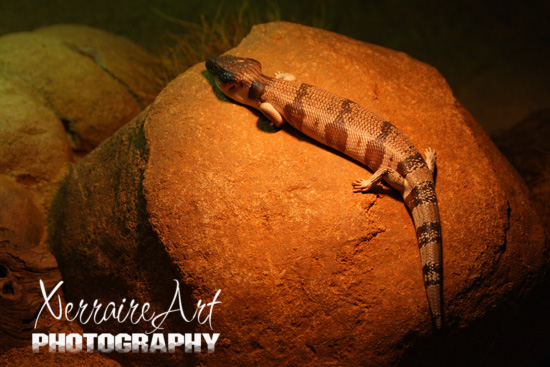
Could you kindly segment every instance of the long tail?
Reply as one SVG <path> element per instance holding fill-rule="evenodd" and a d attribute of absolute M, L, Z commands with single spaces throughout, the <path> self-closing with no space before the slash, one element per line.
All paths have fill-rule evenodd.
<path fill-rule="evenodd" d="M 415 227 L 420 253 L 425 287 L 429 306 L 437 329 L 441 329 L 443 322 L 442 281 L 442 243 L 441 226 L 438 207 L 438 203 L 435 192 L 435 186 L 433 180 L 427 180 L 419 183 L 408 192 L 404 192 L 404 199 L 407 206 L 411 213 Z"/>

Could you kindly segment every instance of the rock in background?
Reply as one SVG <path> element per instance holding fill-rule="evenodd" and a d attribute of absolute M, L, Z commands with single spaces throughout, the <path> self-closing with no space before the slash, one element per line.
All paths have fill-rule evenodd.
<path fill-rule="evenodd" d="M 518 171 L 530 189 L 531 197 L 533 204 L 541 216 L 546 227 L 547 233 L 550 233 L 550 141 L 548 137 L 550 136 L 550 109 L 544 109 L 531 114 L 508 131 L 498 136 L 495 141 L 504 154 L 510 161 Z"/>
<path fill-rule="evenodd" d="M 39 284 L 40 278 L 44 281 L 46 289 L 52 289 L 61 278 L 55 259 L 45 246 L 39 246 L 44 230 L 44 217 L 33 201 L 29 191 L 5 177 L 0 176 L 0 201 L 2 208 L 0 215 L 0 307 L 0 323 L 2 327 L 0 331 L 0 353 L 12 347 L 29 345 L 32 332 L 45 332 L 43 328 L 34 331 L 36 314 L 44 300 L 40 291 Z"/>
<path fill-rule="evenodd" d="M 62 279 L 56 261 L 45 244 L 46 233 L 45 218 L 58 185 L 74 163 L 134 117 L 153 100 L 160 88 L 154 72 L 152 57 L 142 48 L 121 37 L 91 27 L 76 25 L 56 25 L 28 32 L 10 34 L 0 37 L 0 288 L 0 316 L 3 325 L 0 331 L 0 353 L 14 346 L 30 346 L 29 338 L 39 306 L 43 299 L 39 287 L 39 279 L 43 279 L 49 289 Z M 52 323 L 42 320 L 41 327 L 52 329 Z M 7 357 L 0 364 L 14 359 Z"/>
<path fill-rule="evenodd" d="M 274 23 L 256 27 L 231 54 L 259 59 L 267 76 L 280 70 L 294 73 L 299 81 L 313 84 L 348 98 L 389 119 L 412 140 L 421 151 L 430 146 L 438 152 L 437 190 L 443 225 L 446 333 L 434 336 L 424 291 L 414 227 L 402 201 L 389 189 L 362 195 L 352 193 L 350 182 L 368 175 L 364 168 L 323 147 L 288 126 L 276 133 L 255 112 L 226 100 L 215 87 L 203 65 L 197 65 L 173 81 L 141 116 L 79 162 L 58 194 L 52 216 L 52 244 L 66 283 L 66 296 L 73 301 L 96 298 L 109 302 L 125 297 L 151 302 L 156 309 L 165 309 L 172 295 L 174 277 L 184 282 L 186 300 L 210 299 L 217 289 L 222 289 L 222 305 L 214 315 L 214 331 L 222 333 L 214 354 L 197 354 L 198 362 L 210 366 L 242 365 L 247 366 L 391 365 L 417 359 L 427 364 L 491 361 L 491 349 L 475 347 L 476 354 L 468 353 L 476 342 L 489 347 L 499 331 L 492 326 L 510 322 L 516 304 L 520 304 L 546 273 L 548 262 L 544 231 L 530 204 L 524 183 L 471 116 L 453 96 L 449 87 L 436 70 L 403 54 L 324 31 L 287 23 Z M 173 322 L 169 330 L 179 333 L 184 326 Z M 187 325 L 195 330 L 209 332 L 207 327 Z"/>
<path fill-rule="evenodd" d="M 46 209 L 51 198 L 51 186 L 66 173 L 70 164 L 90 151 L 135 116 L 154 99 L 160 87 L 155 76 L 153 59 L 145 50 L 123 38 L 97 29 L 80 25 L 54 25 L 31 32 L 15 33 L 0 37 L 0 150 L 0 174 L 5 174 L 26 185 L 37 195 L 36 200 Z"/>

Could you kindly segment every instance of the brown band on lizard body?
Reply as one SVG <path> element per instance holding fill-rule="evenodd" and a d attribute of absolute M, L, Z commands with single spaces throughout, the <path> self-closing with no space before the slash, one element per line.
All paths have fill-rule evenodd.
<path fill-rule="evenodd" d="M 404 199 L 406 205 L 411 211 L 418 206 L 428 203 L 437 203 L 437 199 L 435 193 L 435 186 L 433 181 L 425 181 L 416 185 L 411 191 Z"/>
<path fill-rule="evenodd" d="M 394 137 L 399 134 L 399 133 L 397 129 L 394 125 L 387 121 L 383 121 L 382 124 L 381 129 L 381 133 L 375 138 L 384 144 L 386 141 L 391 140 L 389 141 L 394 140 Z"/>
<path fill-rule="evenodd" d="M 422 269 L 423 270 L 424 278 L 424 282 L 426 286 L 438 285 L 441 284 L 441 279 L 440 275 L 442 270 L 441 265 L 442 264 L 436 263 L 429 263 L 425 265 L 424 265 Z"/>
<path fill-rule="evenodd" d="M 346 121 L 347 117 L 351 114 L 352 110 L 351 105 L 351 101 L 344 99 L 340 107 L 340 110 L 334 121 L 326 125 L 324 133 L 325 133 L 326 144 L 342 152 L 346 152 L 346 146 L 348 135 L 348 131 L 346 127 Z"/>
<path fill-rule="evenodd" d="M 262 96 L 265 92 L 265 86 L 261 84 L 256 81 L 253 81 L 250 88 L 249 87 L 248 97 L 252 100 L 259 102 L 261 102 L 261 98 Z"/>
<path fill-rule="evenodd" d="M 398 164 L 397 171 L 401 175 L 406 178 L 409 174 L 421 168 L 427 167 L 427 166 L 422 156 L 418 151 L 412 155 L 407 157 Z"/>
<path fill-rule="evenodd" d="M 417 229 L 416 227 L 416 232 L 418 240 L 418 244 L 419 248 L 423 247 L 427 244 L 441 239 L 441 224 L 438 222 L 428 222 L 421 224 Z"/>
<path fill-rule="evenodd" d="M 309 90 L 313 86 L 303 83 L 302 83 L 299 88 L 294 99 L 291 104 L 284 105 L 284 110 L 285 116 L 292 116 L 292 122 L 294 123 L 294 127 L 300 130 L 305 116 L 304 102 L 303 101 L 305 97 L 309 95 Z"/>

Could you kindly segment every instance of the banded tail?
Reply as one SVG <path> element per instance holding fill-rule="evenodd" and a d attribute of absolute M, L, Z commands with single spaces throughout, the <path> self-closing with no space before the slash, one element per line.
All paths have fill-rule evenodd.
<path fill-rule="evenodd" d="M 416 231 L 422 267 L 425 288 L 429 305 L 436 328 L 441 329 L 443 322 L 442 287 L 442 237 L 437 198 L 435 194 L 435 187 L 433 179 L 429 179 L 418 183 L 413 187 L 404 191 L 403 195 L 405 203 L 411 213 Z"/>

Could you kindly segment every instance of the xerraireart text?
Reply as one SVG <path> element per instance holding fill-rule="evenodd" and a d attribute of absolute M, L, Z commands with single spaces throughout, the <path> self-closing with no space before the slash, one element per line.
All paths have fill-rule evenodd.
<path fill-rule="evenodd" d="M 113 319 L 119 323 L 129 322 L 135 325 L 140 322 L 148 323 L 151 327 L 150 331 L 143 333 L 122 333 L 118 334 L 102 333 L 72 333 L 68 334 L 60 333 L 32 333 L 32 348 L 35 353 L 48 351 L 52 353 L 61 352 L 78 352 L 85 349 L 89 354 L 95 351 L 106 353 L 114 352 L 127 353 L 174 353 L 178 347 L 182 347 L 183 351 L 187 353 L 198 353 L 203 351 L 203 341 L 207 351 L 211 353 L 215 351 L 215 345 L 219 338 L 220 333 L 164 333 L 156 331 L 163 330 L 162 326 L 169 314 L 176 313 L 180 315 L 184 322 L 189 323 L 208 324 L 211 330 L 214 306 L 221 303 L 218 299 L 222 289 L 218 289 L 211 302 L 205 303 L 199 299 L 192 316 L 185 314 L 178 280 L 175 280 L 176 284 L 175 292 L 168 310 L 158 314 L 150 311 L 150 303 L 140 304 L 133 299 L 128 302 L 125 298 L 118 305 L 111 301 L 105 306 L 96 299 L 91 305 L 81 300 L 76 307 L 73 302 L 67 302 L 64 308 L 62 303 L 61 296 L 57 293 L 64 281 L 59 282 L 49 294 L 46 290 L 43 281 L 40 279 L 40 286 L 44 301 L 36 319 L 34 329 L 37 327 L 39 318 L 45 309 L 57 320 L 78 321 L 82 326 L 92 322 L 97 325 Z M 52 302 L 56 294 L 59 307 L 55 311 Z"/>

